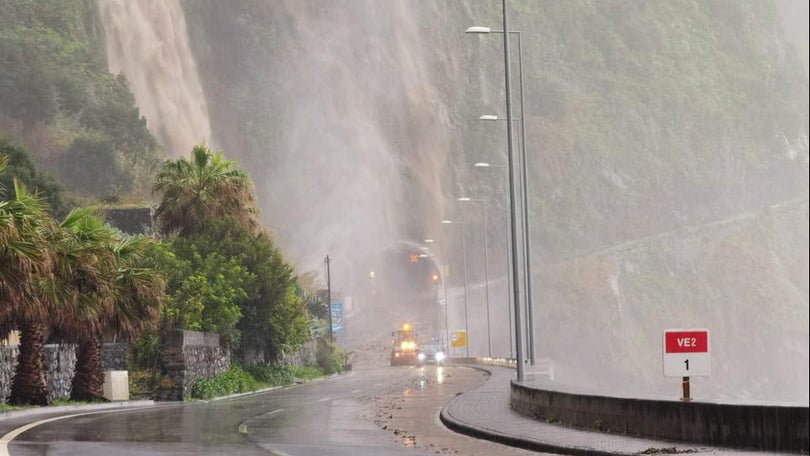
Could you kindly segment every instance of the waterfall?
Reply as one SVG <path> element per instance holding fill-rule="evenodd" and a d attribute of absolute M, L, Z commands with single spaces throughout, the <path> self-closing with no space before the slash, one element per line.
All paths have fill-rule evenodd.
<path fill-rule="evenodd" d="M 147 126 L 166 151 L 168 157 L 186 156 L 195 144 L 210 140 L 210 126 L 207 106 L 199 79 L 196 65 L 190 52 L 185 19 L 178 0 L 98 0 L 98 7 L 105 35 L 108 65 L 112 73 L 125 75 L 143 116 L 147 118 Z"/>

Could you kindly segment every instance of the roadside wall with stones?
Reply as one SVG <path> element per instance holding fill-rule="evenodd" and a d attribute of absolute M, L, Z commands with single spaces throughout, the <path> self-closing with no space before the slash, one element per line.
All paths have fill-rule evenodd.
<path fill-rule="evenodd" d="M 70 393 L 71 382 L 74 372 L 76 357 L 72 346 L 49 345 L 44 345 L 44 364 L 50 400 L 68 397 Z M 4 403 L 10 394 L 11 381 L 15 372 L 19 350 L 17 346 L 0 346 L 0 398 Z"/>
<path fill-rule="evenodd" d="M 102 371 L 115 371 L 128 370 L 127 361 L 127 351 L 128 345 L 125 343 L 106 343 L 103 345 L 102 358 Z"/>
<path fill-rule="evenodd" d="M 0 400 L 5 402 L 10 392 L 10 386 L 16 364 L 16 359 L 18 354 L 18 350 L 17 346 L 10 346 L 0 345 Z"/>
<path fill-rule="evenodd" d="M 49 344 L 44 346 L 44 363 L 49 394 L 51 400 L 69 397 L 72 379 L 75 371 L 76 356 L 74 347 L 70 345 L 60 346 L 56 344 Z M 19 350 L 17 345 L 8 346 L 0 345 L 0 401 L 5 402 L 10 392 L 11 381 L 15 371 Z M 123 343 L 108 343 L 103 345 L 102 356 L 102 370 L 127 370 L 126 359 L 127 344 Z"/>
<path fill-rule="evenodd" d="M 309 340 L 302 345 L 298 350 L 290 353 L 282 353 L 281 359 L 282 363 L 292 365 L 301 366 L 308 365 L 312 366 L 317 364 L 316 360 L 317 344 L 315 340 Z"/>
<path fill-rule="evenodd" d="M 230 351 L 220 347 L 219 334 L 182 330 L 175 330 L 165 336 L 161 342 L 159 353 L 159 362 L 163 375 L 157 395 L 158 400 L 180 401 L 191 397 L 191 391 L 194 381 L 200 378 L 210 378 L 217 374 L 227 371 L 230 366 Z"/>

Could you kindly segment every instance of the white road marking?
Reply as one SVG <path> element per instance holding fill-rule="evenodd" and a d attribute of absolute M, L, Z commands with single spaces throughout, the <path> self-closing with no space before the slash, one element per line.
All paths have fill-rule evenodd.
<path fill-rule="evenodd" d="M 316 401 L 317 402 L 322 402 L 331 400 L 331 397 L 325 397 L 323 398 L 322 398 Z"/>
<path fill-rule="evenodd" d="M 272 449 L 269 449 L 271 455 L 274 456 L 291 456 L 289 454 L 276 449 L 270 448 Z"/>
<path fill-rule="evenodd" d="M 248 434 L 248 428 L 247 424 L 250 420 L 258 417 L 259 416 L 270 416 L 281 412 L 286 409 L 280 408 L 255 417 L 250 418 L 239 424 L 238 429 L 239 433 L 244 435 Z M 0 454 L 0 456 L 5 456 L 1 454 Z"/>
<path fill-rule="evenodd" d="M 351 391 L 351 394 L 356 394 L 361 392 L 363 390 L 355 390 Z"/>
<path fill-rule="evenodd" d="M 106 410 L 67 415 L 50 418 L 34 422 L 23 426 L 13 430 L 0 438 L 0 456 L 10 456 L 8 449 L 8 444 L 19 435 L 33 428 L 47 423 L 74 417 L 96 414 L 118 412 L 126 410 L 133 410 L 130 408 L 124 409 Z"/>

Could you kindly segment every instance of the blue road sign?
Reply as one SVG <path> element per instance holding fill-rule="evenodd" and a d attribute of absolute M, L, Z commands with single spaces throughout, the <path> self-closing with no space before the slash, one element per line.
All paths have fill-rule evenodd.
<path fill-rule="evenodd" d="M 332 302 L 331 305 L 332 329 L 332 333 L 338 333 L 343 332 L 343 304 L 339 302 Z"/>

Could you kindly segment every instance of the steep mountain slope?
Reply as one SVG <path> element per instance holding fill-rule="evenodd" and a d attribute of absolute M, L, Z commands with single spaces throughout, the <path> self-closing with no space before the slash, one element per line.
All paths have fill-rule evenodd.
<path fill-rule="evenodd" d="M 535 291 L 535 329 L 538 355 L 555 358 L 566 381 L 592 378 L 595 372 L 637 393 L 664 394 L 674 387 L 659 374 L 659 337 L 663 328 L 694 325 L 714 330 L 718 376 L 707 381 L 706 393 L 718 398 L 807 401 L 807 266 L 808 110 L 807 73 L 796 50 L 785 37 L 776 2 L 617 1 L 510 2 L 512 27 L 520 32 L 522 68 L 514 67 L 517 103 L 519 72 L 523 72 Z M 214 139 L 248 162 L 268 196 L 263 214 L 304 266 L 323 251 L 340 252 L 363 276 L 362 259 L 403 237 L 417 242 L 437 235 L 441 217 L 464 218 L 471 224 L 487 221 L 492 259 L 503 253 L 504 178 L 468 166 L 477 161 L 505 163 L 504 126 L 475 122 L 480 114 L 504 114 L 501 35 L 473 36 L 462 33 L 470 25 L 501 26 L 499 2 L 463 1 L 344 1 L 328 2 L 247 0 L 226 6 L 214 1 L 183 2 L 212 113 Z M 466 211 L 452 203 L 461 194 L 491 196 L 490 212 Z M 484 282 L 483 259 L 470 246 L 469 283 Z M 457 266 L 461 241 L 448 240 L 449 262 Z M 466 246 L 483 245 L 480 229 L 468 229 Z M 470 299 L 471 311 L 480 319 L 483 296 L 477 291 Z M 493 281 L 506 273 L 504 261 L 490 262 Z M 767 366 L 768 378 L 753 378 L 757 364 Z M 506 296 L 494 296 L 493 303 L 502 314 Z M 339 280 L 346 289 L 356 286 L 348 273 Z M 768 357 L 776 344 L 786 357 Z M 495 338 L 503 348 L 506 335 L 500 332 Z"/>
<path fill-rule="evenodd" d="M 519 102 L 519 72 L 524 76 L 525 117 L 537 353 L 557 361 L 561 377 L 573 383 L 599 375 L 631 392 L 667 395 L 673 383 L 659 374 L 660 331 L 692 324 L 713 330 L 716 375 L 695 386 L 720 399 L 808 402 L 808 91 L 806 53 L 785 34 L 786 0 L 643 0 L 563 1 L 511 0 L 510 25 L 520 32 L 521 54 L 512 40 L 514 103 Z M 334 284 L 347 295 L 364 295 L 370 269 L 398 247 L 434 238 L 440 242 L 454 314 L 459 315 L 462 293 L 477 331 L 485 326 L 483 282 L 506 283 L 506 193 L 502 168 L 474 169 L 472 162 L 506 163 L 504 123 L 478 123 L 479 114 L 504 114 L 502 35 L 475 36 L 462 33 L 471 24 L 501 28 L 500 3 L 486 0 L 336 0 L 328 2 L 309 0 L 182 0 L 187 30 L 211 120 L 211 141 L 247 167 L 256 183 L 264 218 L 302 271 L 318 269 L 326 252 L 335 257 Z M 59 174 L 76 191 L 95 197 L 129 191 L 145 193 L 160 150 L 151 132 L 172 135 L 174 120 L 143 118 L 126 79 L 106 72 L 102 34 L 104 17 L 91 0 L 63 2 L 11 0 L 0 6 L 0 128 L 29 145 L 40 163 Z M 458 196 L 488 198 L 489 211 L 472 211 L 455 203 Z M 504 315 L 508 297 L 501 286 L 490 296 L 497 315 Z M 494 337 L 499 351 L 508 353 L 508 334 L 501 325 Z M 467 230 L 441 228 L 442 217 L 465 221 Z M 487 274 L 483 266 L 484 232 L 490 248 Z M 163 82 L 147 71 L 140 75 L 156 85 Z M 473 351 L 486 350 L 479 333 Z M 88 169 L 110 180 L 89 179 Z"/>

